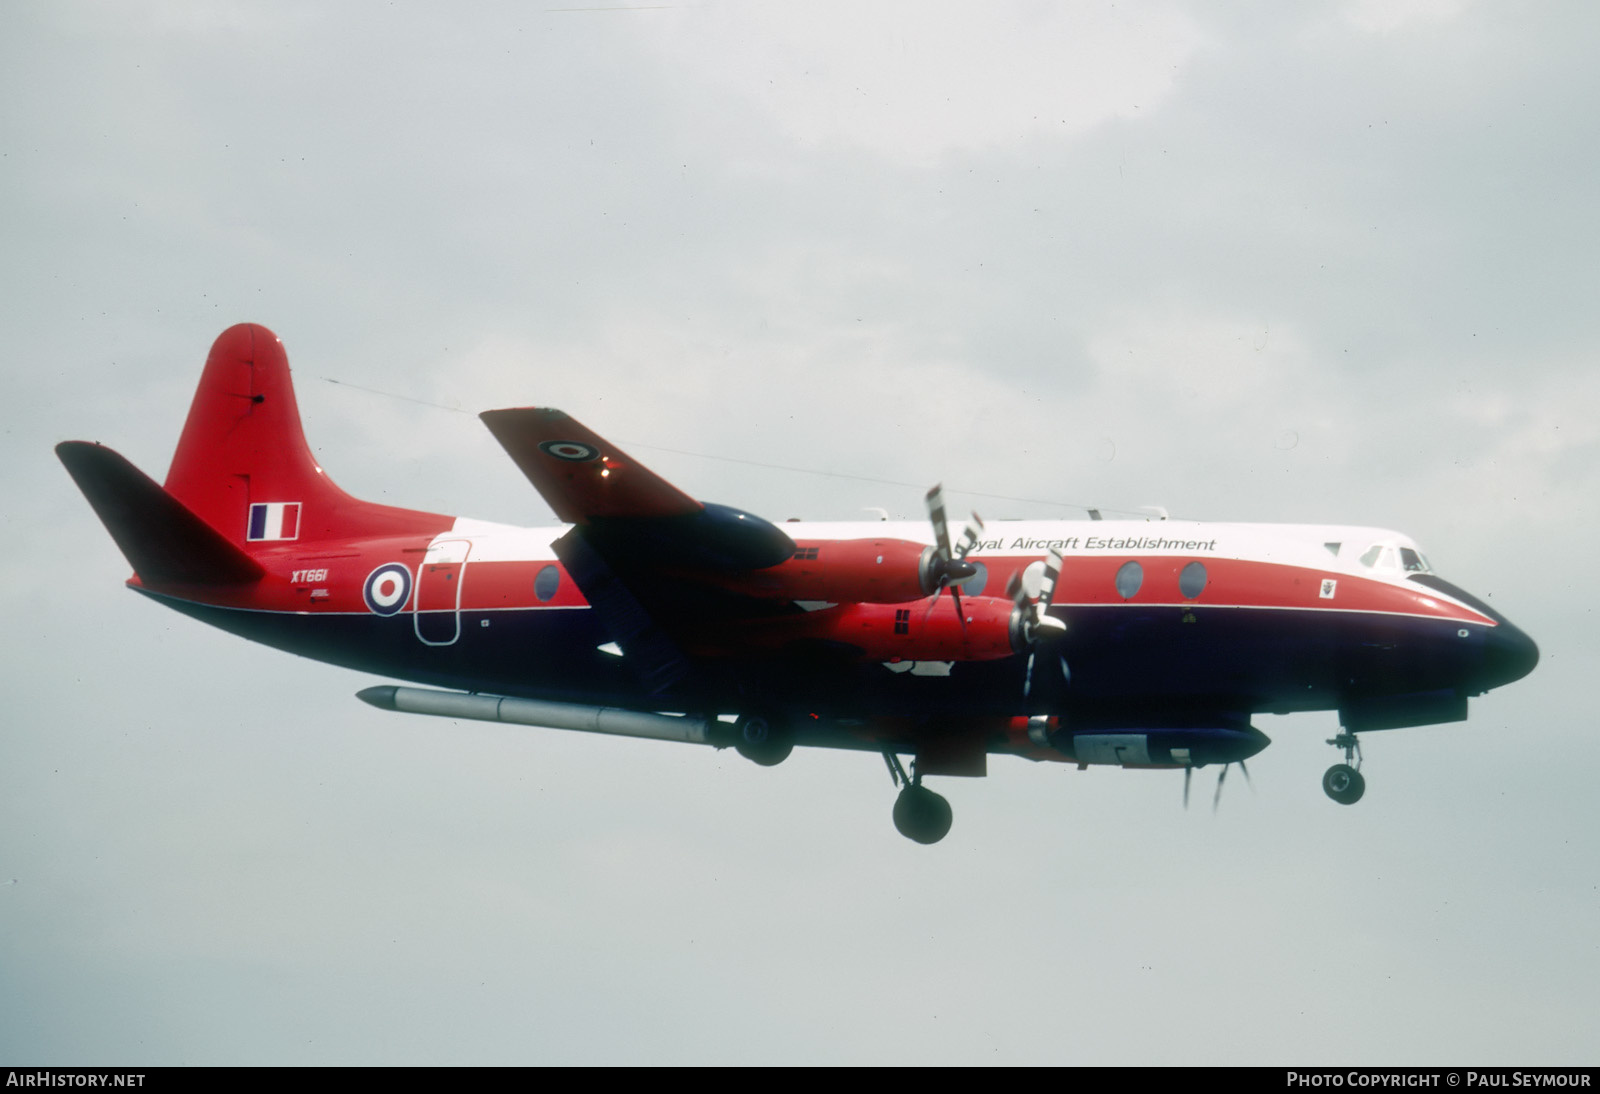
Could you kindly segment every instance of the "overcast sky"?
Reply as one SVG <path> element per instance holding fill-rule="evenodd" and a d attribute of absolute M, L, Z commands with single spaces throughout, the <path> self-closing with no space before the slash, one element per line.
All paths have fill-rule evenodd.
<path fill-rule="evenodd" d="M 0 5 L 0 441 L 6 461 L 3 674 L 10 700 L 0 741 L 0 1060 L 17 1063 L 1593 1063 L 1600 1008 L 1600 757 L 1592 710 L 1600 443 L 1600 7 L 1407 0 L 1312 4 L 689 3 L 632 8 L 500 5 L 50 3 Z M 892 830 L 893 788 L 876 756 L 804 751 L 770 771 L 712 750 L 379 713 L 352 698 L 375 679 L 245 644 L 123 591 L 128 568 L 50 450 L 61 439 L 103 440 L 161 479 L 211 340 L 241 320 L 266 323 L 286 342 L 311 443 L 340 486 L 374 500 L 521 524 L 554 519 L 474 415 L 507 404 L 561 406 L 693 494 L 781 519 L 916 515 L 933 481 L 987 517 L 1063 517 L 1156 504 L 1183 518 L 1380 524 L 1416 536 L 1445 577 L 1490 600 L 1541 644 L 1534 675 L 1474 703 L 1468 723 L 1365 736 L 1367 798 L 1345 809 L 1321 794 L 1333 714 L 1258 718 L 1273 744 L 1210 812 L 1210 771 L 1184 812 L 1180 775 L 995 760 L 988 780 L 941 780 L 956 812 L 951 837 L 924 849 Z"/>

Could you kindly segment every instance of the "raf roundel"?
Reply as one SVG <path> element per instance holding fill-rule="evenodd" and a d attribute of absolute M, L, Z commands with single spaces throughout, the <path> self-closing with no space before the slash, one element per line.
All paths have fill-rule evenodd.
<path fill-rule="evenodd" d="M 596 460 L 600 455 L 599 450 L 593 446 L 582 442 L 553 440 L 542 442 L 537 446 L 545 453 L 561 460 L 572 462 L 586 462 Z"/>
<path fill-rule="evenodd" d="M 411 588 L 411 574 L 404 565 L 397 563 L 388 563 L 377 568 L 366 578 L 363 589 L 364 599 L 369 609 L 376 614 L 388 616 L 399 612 L 408 601 Z"/>

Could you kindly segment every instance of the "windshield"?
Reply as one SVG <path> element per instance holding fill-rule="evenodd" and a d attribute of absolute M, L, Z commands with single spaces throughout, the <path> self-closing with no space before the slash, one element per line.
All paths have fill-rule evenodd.
<path fill-rule="evenodd" d="M 1407 573 L 1430 573 L 1432 569 L 1424 556 L 1418 551 L 1402 546 L 1399 550 L 1402 568 Z"/>
<path fill-rule="evenodd" d="M 1367 568 L 1389 570 L 1400 570 L 1408 574 L 1415 573 L 1432 573 L 1432 568 L 1420 551 L 1411 547 L 1399 546 L 1392 543 L 1374 543 L 1360 557 L 1361 564 Z"/>

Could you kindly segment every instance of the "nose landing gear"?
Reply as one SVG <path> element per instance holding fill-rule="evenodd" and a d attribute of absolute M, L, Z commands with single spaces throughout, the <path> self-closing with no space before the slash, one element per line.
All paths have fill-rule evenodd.
<path fill-rule="evenodd" d="M 1328 797 L 1341 805 L 1353 805 L 1361 799 L 1365 790 L 1365 780 L 1360 772 L 1361 756 L 1359 741 L 1354 733 L 1341 732 L 1338 736 L 1327 741 L 1329 745 L 1344 748 L 1346 762 L 1329 767 L 1323 778 L 1323 788 Z"/>

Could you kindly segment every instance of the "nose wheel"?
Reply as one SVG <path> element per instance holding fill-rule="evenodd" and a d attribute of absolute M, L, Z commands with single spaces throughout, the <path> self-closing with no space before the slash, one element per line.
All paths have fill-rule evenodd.
<path fill-rule="evenodd" d="M 892 778 L 902 788 L 896 799 L 893 809 L 893 818 L 896 829 L 907 838 L 925 845 L 937 843 L 947 835 L 953 823 L 953 812 L 947 798 L 921 785 L 921 775 L 907 776 L 898 756 L 892 752 L 885 752 L 884 757 Z"/>
<path fill-rule="evenodd" d="M 1365 780 L 1360 771 L 1361 757 L 1359 742 L 1355 734 L 1344 732 L 1326 742 L 1330 745 L 1343 748 L 1346 762 L 1330 767 L 1325 773 L 1322 784 L 1324 791 L 1331 800 L 1343 805 L 1353 805 L 1361 799 L 1365 791 Z"/>

